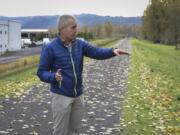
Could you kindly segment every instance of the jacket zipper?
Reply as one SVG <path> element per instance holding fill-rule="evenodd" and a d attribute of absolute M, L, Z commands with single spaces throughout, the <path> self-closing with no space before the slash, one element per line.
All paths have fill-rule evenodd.
<path fill-rule="evenodd" d="M 74 62 L 72 56 L 72 49 L 68 49 L 70 53 L 71 63 L 72 63 L 73 69 L 75 80 L 74 93 L 75 91 L 75 98 L 77 95 L 77 89 L 76 91 L 77 83 L 77 78 L 75 69 Z"/>

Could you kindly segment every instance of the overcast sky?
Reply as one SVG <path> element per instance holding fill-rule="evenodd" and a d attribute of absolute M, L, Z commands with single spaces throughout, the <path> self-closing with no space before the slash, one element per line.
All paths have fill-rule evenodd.
<path fill-rule="evenodd" d="M 149 2 L 149 0 L 0 0 L 0 16 L 18 17 L 19 16 L 27 16 L 48 15 L 53 15 L 72 14 L 70 15 L 85 13 L 95 14 L 105 16 L 123 16 L 127 17 L 132 16 L 142 16 L 143 12 L 146 8 Z"/>

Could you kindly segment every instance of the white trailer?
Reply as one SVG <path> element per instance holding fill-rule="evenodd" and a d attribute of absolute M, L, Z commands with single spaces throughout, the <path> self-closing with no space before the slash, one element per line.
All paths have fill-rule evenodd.
<path fill-rule="evenodd" d="M 18 21 L 6 20 L 5 22 L 4 20 L 2 21 L 1 19 L 0 24 L 0 55 L 1 55 L 8 51 L 16 51 L 21 49 L 21 23 Z"/>

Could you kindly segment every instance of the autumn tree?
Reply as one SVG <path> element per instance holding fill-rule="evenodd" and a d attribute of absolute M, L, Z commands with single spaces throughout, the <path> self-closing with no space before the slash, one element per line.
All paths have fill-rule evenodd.
<path fill-rule="evenodd" d="M 168 18 L 168 26 L 166 30 L 165 37 L 166 41 L 168 38 L 169 43 L 176 45 L 176 49 L 177 48 L 177 44 L 180 43 L 180 0 L 174 0 L 173 2 L 169 3 L 169 4 L 166 11 Z M 172 36 L 169 36 L 170 35 Z"/>
<path fill-rule="evenodd" d="M 97 38 L 97 25 L 95 24 L 91 29 L 91 31 L 94 37 Z"/>
<path fill-rule="evenodd" d="M 94 36 L 92 32 L 92 26 L 91 28 L 88 24 L 84 24 L 80 29 L 79 27 L 79 33 L 78 31 L 77 37 L 83 37 L 85 39 L 89 40 L 90 39 L 94 39 Z"/>
<path fill-rule="evenodd" d="M 159 42 L 167 44 L 172 44 L 177 45 L 180 41 L 180 0 L 150 0 L 150 3 L 144 12 L 142 19 L 142 30 L 144 34 L 145 39 L 151 40 L 151 41 L 155 42 Z"/>
<path fill-rule="evenodd" d="M 100 23 L 98 24 L 97 25 L 97 38 L 99 38 L 99 39 L 104 37 L 104 34 L 103 27 Z"/>
<path fill-rule="evenodd" d="M 107 37 L 112 37 L 113 35 L 114 30 L 114 26 L 108 21 L 106 21 L 104 26 L 105 32 Z"/>
<path fill-rule="evenodd" d="M 50 38 L 52 38 L 52 39 L 57 37 L 58 33 L 58 32 L 57 28 L 50 28 L 48 29 Z"/>
<path fill-rule="evenodd" d="M 85 33 L 89 33 L 91 28 L 88 24 L 84 24 L 80 29 L 80 31 Z"/>
<path fill-rule="evenodd" d="M 151 0 L 151 3 L 144 12 L 144 14 L 142 18 L 144 31 L 145 32 L 145 36 L 147 39 L 152 41 L 156 43 L 159 42 L 160 42 L 161 34 L 162 32 L 163 34 L 164 29 L 163 25 L 164 25 L 161 19 L 162 19 L 161 16 L 164 16 L 164 12 L 163 5 L 160 1 L 161 0 Z"/>

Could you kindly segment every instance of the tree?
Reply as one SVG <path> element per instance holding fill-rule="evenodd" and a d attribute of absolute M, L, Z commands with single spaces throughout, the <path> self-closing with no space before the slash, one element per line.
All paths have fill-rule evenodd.
<path fill-rule="evenodd" d="M 143 25 L 143 30 L 145 33 L 145 37 L 149 40 L 154 41 L 152 42 L 159 43 L 160 41 L 160 37 L 162 36 L 159 36 L 163 33 L 164 29 L 164 24 L 162 22 L 161 17 L 165 15 L 163 5 L 160 1 L 162 0 L 151 0 L 151 3 L 150 4 L 144 12 L 142 19 Z"/>
<path fill-rule="evenodd" d="M 101 38 L 104 37 L 104 34 L 102 25 L 100 23 L 98 24 L 97 25 L 97 38 Z"/>
<path fill-rule="evenodd" d="M 142 26 L 145 39 L 152 40 L 150 41 L 156 42 L 160 42 L 168 44 L 173 44 L 177 46 L 178 43 L 180 43 L 180 0 L 150 0 L 150 3 L 144 12 L 142 19 Z"/>
<path fill-rule="evenodd" d="M 172 44 L 176 45 L 176 49 L 177 48 L 177 44 L 180 43 L 180 0 L 174 0 L 174 2 L 169 3 L 169 5 L 166 11 L 167 11 L 167 13 L 169 20 L 168 18 L 169 27 L 167 28 L 167 32 L 170 32 L 171 33 L 171 37 L 169 39 Z"/>
<path fill-rule="evenodd" d="M 47 29 L 49 30 L 49 37 L 52 39 L 56 38 L 58 34 L 58 32 L 57 28 L 51 28 Z"/>
<path fill-rule="evenodd" d="M 122 37 L 122 33 L 121 26 L 119 23 L 115 28 L 114 31 L 115 37 L 120 38 Z"/>
<path fill-rule="evenodd" d="M 91 28 L 90 27 L 88 24 L 84 24 L 80 29 L 80 31 L 85 33 L 89 33 Z"/>
<path fill-rule="evenodd" d="M 114 26 L 108 21 L 106 21 L 105 24 L 104 28 L 105 26 L 105 32 L 107 37 L 112 37 L 113 35 L 114 30 Z"/>

